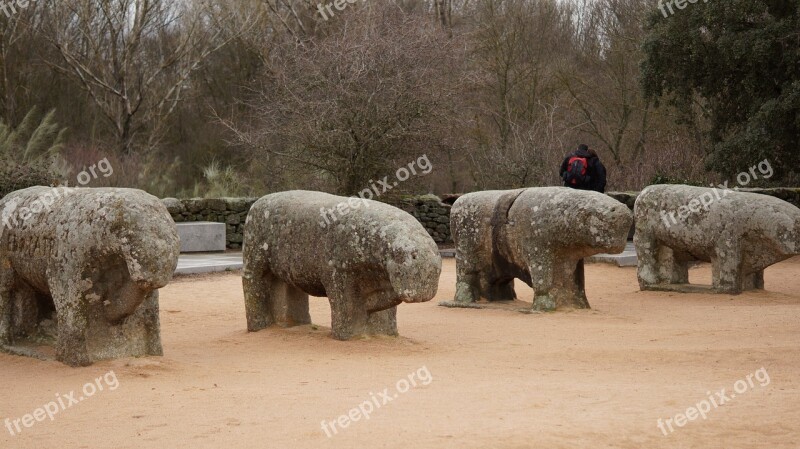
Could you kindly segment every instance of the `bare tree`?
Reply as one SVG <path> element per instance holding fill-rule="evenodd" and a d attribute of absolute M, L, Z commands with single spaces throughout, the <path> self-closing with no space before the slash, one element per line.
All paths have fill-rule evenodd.
<path fill-rule="evenodd" d="M 616 163 L 620 163 L 629 158 L 640 156 L 644 148 L 651 106 L 642 96 L 638 82 L 639 64 L 642 58 L 640 47 L 643 37 L 643 22 L 649 7 L 648 3 L 641 0 L 601 0 L 597 2 L 587 2 L 580 6 L 581 21 L 576 34 L 573 60 L 560 71 L 559 77 L 564 88 L 576 107 L 576 119 L 581 130 L 590 136 L 610 153 Z"/>
<path fill-rule="evenodd" d="M 292 36 L 295 40 L 303 40 L 313 36 L 316 29 L 316 23 L 323 18 L 318 14 L 318 5 L 324 6 L 325 2 L 309 0 L 261 0 L 270 13 L 269 18 L 272 23 L 272 26 L 281 27 Z"/>
<path fill-rule="evenodd" d="M 561 153 L 562 117 L 565 112 L 565 102 L 560 99 L 555 76 L 555 67 L 567 48 L 571 34 L 568 10 L 555 1 L 509 0 L 481 0 L 474 5 L 475 31 L 473 35 L 473 98 L 469 101 L 476 112 L 471 134 L 473 140 L 470 155 L 473 177 L 478 188 L 510 188 L 535 185 L 551 180 L 553 154 Z"/>
<path fill-rule="evenodd" d="M 133 154 L 140 132 L 148 130 L 141 142 L 148 148 L 152 148 L 163 134 L 167 119 L 175 110 L 189 84 L 190 77 L 208 56 L 226 44 L 228 40 L 219 39 L 221 30 L 209 30 L 214 11 L 205 3 L 178 3 L 161 0 L 61 0 L 48 2 L 48 10 L 52 15 L 46 35 L 61 56 L 61 62 L 47 61 L 57 70 L 77 80 L 88 93 L 98 109 L 112 125 L 118 147 L 125 154 Z"/>
<path fill-rule="evenodd" d="M 25 89 L 26 85 L 23 81 L 25 70 L 30 68 L 30 64 L 25 64 L 33 59 L 35 54 L 30 48 L 30 41 L 35 29 L 40 7 L 36 2 L 32 2 L 25 8 L 17 9 L 14 14 L 0 14 L 0 93 L 0 110 L 5 122 L 14 124 L 22 113 L 19 111 L 18 98 L 19 92 Z"/>
<path fill-rule="evenodd" d="M 253 112 L 250 121 L 236 123 L 226 122 L 237 136 L 237 141 L 252 154 L 254 160 L 288 160 L 298 171 L 326 181 L 339 193 L 352 194 L 367 187 L 371 179 L 379 179 L 407 157 L 416 157 L 442 145 L 442 130 L 447 128 L 448 101 L 452 92 L 440 83 L 452 53 L 447 44 L 442 44 L 439 31 L 434 26 L 420 26 L 418 18 L 387 6 L 339 20 L 348 21 L 329 36 L 316 43 L 298 43 L 285 47 L 280 59 L 284 64 L 271 68 L 254 98 L 247 102 Z"/>
<path fill-rule="evenodd" d="M 158 192 L 191 191 L 203 168 L 216 160 L 221 174 L 242 176 L 242 183 L 259 191 L 295 187 L 329 189 L 348 194 L 426 152 L 437 169 L 419 185 L 404 183 L 407 187 L 440 191 L 555 184 L 562 156 L 581 141 L 598 149 L 608 168 L 610 188 L 638 188 L 656 176 L 703 177 L 702 122 L 686 125 L 678 121 L 677 110 L 644 101 L 638 85 L 642 19 L 653 6 L 650 0 L 379 0 L 357 2 L 332 15 L 319 13 L 331 0 L 39 0 L 7 17 L 0 12 L 0 114 L 6 123 L 17 125 L 27 109 L 57 110 L 53 119 L 69 129 L 63 152 L 76 165 L 90 161 L 112 141 L 120 154 L 108 154 L 131 168 L 119 181 Z M 233 128 L 236 145 L 228 145 Z M 215 110 L 225 126 L 214 119 Z"/>

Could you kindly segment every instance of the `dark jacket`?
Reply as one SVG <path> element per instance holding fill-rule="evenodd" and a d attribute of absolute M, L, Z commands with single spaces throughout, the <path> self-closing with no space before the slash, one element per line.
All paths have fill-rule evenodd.
<path fill-rule="evenodd" d="M 589 185 L 578 187 L 569 185 L 564 181 L 564 186 L 584 190 L 591 190 L 604 193 L 606 184 L 606 170 L 596 153 L 592 150 L 583 150 L 579 149 L 567 155 L 561 164 L 560 175 L 563 181 L 565 172 L 567 171 L 569 158 L 578 157 L 586 158 L 588 162 L 587 173 L 590 179 Z"/>

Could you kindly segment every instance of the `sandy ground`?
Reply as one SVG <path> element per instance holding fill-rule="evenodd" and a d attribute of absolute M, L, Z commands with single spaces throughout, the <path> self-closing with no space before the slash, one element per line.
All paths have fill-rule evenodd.
<path fill-rule="evenodd" d="M 454 262 L 446 259 L 437 300 L 423 304 L 400 305 L 398 316 L 402 337 L 339 342 L 328 338 L 330 320 L 328 301 L 312 298 L 312 317 L 317 326 L 246 333 L 240 277 L 236 274 L 179 279 L 161 292 L 161 312 L 164 358 L 113 360 L 82 369 L 0 354 L 0 419 L 18 419 L 73 389 L 80 398 L 84 384 L 106 374 L 103 390 L 12 437 L 5 424 L 0 429 L 0 448 L 409 448 L 799 448 L 800 442 L 800 257 L 766 270 L 767 291 L 736 296 L 638 292 L 635 269 L 599 264 L 587 265 L 587 285 L 593 310 L 530 315 L 503 310 L 474 310 L 437 307 L 437 301 L 452 299 L 455 276 Z M 678 428 L 666 436 L 656 425 L 723 390 L 728 398 L 739 380 L 741 394 Z M 374 397 L 378 403 L 368 420 L 361 417 L 327 436 L 320 423 L 333 421 Z M 691 270 L 692 282 L 710 280 L 708 265 Z M 522 300 L 531 301 L 531 291 L 517 285 Z M 403 380 L 414 372 L 416 387 Z"/>

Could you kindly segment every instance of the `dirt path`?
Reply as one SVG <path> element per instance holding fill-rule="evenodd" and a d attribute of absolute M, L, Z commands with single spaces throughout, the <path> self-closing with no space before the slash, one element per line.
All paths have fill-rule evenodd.
<path fill-rule="evenodd" d="M 17 419 L 74 389 L 79 396 L 83 385 L 107 373 L 100 392 L 13 437 L 0 421 L 0 448 L 425 448 L 792 448 L 800 448 L 800 257 L 766 270 L 767 291 L 733 296 L 638 292 L 634 268 L 623 269 L 601 264 L 587 265 L 587 286 L 593 310 L 535 315 L 498 310 L 449 309 L 436 306 L 436 302 L 452 298 L 455 279 L 454 261 L 446 260 L 438 297 L 430 303 L 400 306 L 398 317 L 402 337 L 340 342 L 327 337 L 330 320 L 327 300 L 312 299 L 312 319 L 319 326 L 246 333 L 240 276 L 232 274 L 178 280 L 161 292 L 162 337 L 166 355 L 162 358 L 113 360 L 82 369 L 0 354 L 0 420 Z M 729 398 L 736 384 L 744 392 L 678 428 L 674 417 L 725 388 Z M 329 438 L 321 427 L 366 402 L 373 404 L 371 416 L 332 430 Z M 711 279 L 708 265 L 691 270 L 692 281 Z M 665 436 L 656 423 L 671 420 L 674 432 Z M 517 287 L 522 300 L 531 301 L 531 291 Z M 414 372 L 414 383 L 402 381 Z"/>

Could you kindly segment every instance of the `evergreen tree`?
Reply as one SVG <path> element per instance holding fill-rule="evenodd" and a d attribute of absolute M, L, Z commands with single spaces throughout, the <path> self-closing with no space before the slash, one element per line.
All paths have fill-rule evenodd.
<path fill-rule="evenodd" d="M 664 0 L 649 18 L 646 28 L 648 35 L 644 43 L 645 59 L 642 64 L 642 82 L 645 93 L 650 98 L 667 100 L 683 112 L 685 118 L 705 122 L 710 143 L 708 167 L 729 177 L 766 158 L 776 171 L 773 182 L 797 182 L 800 144 L 800 0 L 715 0 L 691 3 L 680 0 L 685 8 L 677 9 L 676 0 Z"/>

